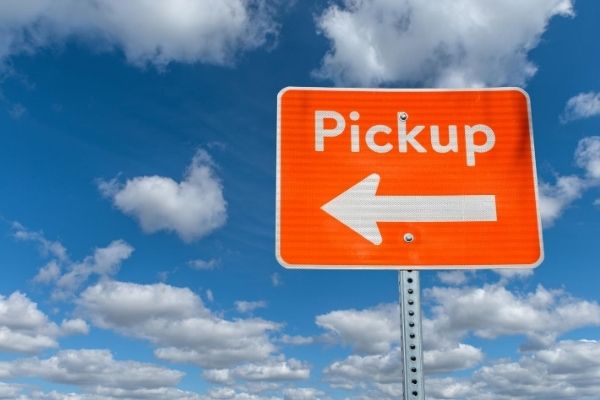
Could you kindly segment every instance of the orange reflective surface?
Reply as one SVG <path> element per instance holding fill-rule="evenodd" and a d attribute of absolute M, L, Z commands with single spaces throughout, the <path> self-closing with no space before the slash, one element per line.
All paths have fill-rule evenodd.
<path fill-rule="evenodd" d="M 278 182 L 277 255 L 282 264 L 292 267 L 360 268 L 435 267 L 535 266 L 542 258 L 541 234 L 537 207 L 535 173 L 530 128 L 529 102 L 525 93 L 517 89 L 441 91 L 360 90 L 287 88 L 280 93 L 278 111 Z M 376 194 L 383 196 L 495 195 L 497 220 L 484 222 L 382 222 L 378 224 L 384 242 L 376 246 L 321 209 L 323 205 L 374 172 L 382 177 Z M 467 165 L 465 126 L 479 125 L 489 126 L 496 136 L 492 149 L 474 154 L 475 166 Z M 337 122 L 331 118 L 323 120 L 323 126 L 331 136 L 324 137 L 322 151 L 316 151 L 316 129 L 315 114 L 318 110 L 335 112 L 344 117 L 345 127 L 341 134 L 332 136 Z M 422 124 L 425 128 L 413 138 L 427 151 L 419 152 L 409 143 L 405 152 L 400 150 L 397 119 L 400 112 L 407 112 L 407 131 Z M 457 134 L 456 152 L 439 153 L 431 144 L 431 124 L 439 127 L 439 141 L 443 146 L 449 142 L 449 126 L 456 126 Z M 379 133 L 374 136 L 376 146 L 370 148 L 366 139 L 366 131 L 375 124 L 390 127 L 390 134 Z M 358 148 L 352 149 L 351 125 L 358 126 Z M 483 146 L 488 138 L 481 133 L 474 135 L 474 146 Z M 406 233 L 413 233 L 414 241 L 407 244 L 403 238 Z M 375 152 L 372 148 L 392 148 L 386 152 Z"/>

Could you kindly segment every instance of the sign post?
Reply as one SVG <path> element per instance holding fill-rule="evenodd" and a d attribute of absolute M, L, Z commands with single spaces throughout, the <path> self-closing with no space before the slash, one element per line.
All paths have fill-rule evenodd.
<path fill-rule="evenodd" d="M 403 369 L 403 386 L 404 400 L 425 400 L 424 387 L 423 354 L 422 345 L 422 322 L 420 292 L 420 281 L 419 272 L 411 270 L 402 270 L 398 272 L 398 279 L 400 299 L 401 349 Z"/>
<path fill-rule="evenodd" d="M 543 255 L 529 99 L 524 90 L 512 88 L 445 90 L 285 88 L 278 95 L 276 255 L 280 263 L 286 268 L 369 269 L 400 269 L 399 277 L 406 400 L 423 398 L 420 291 L 418 271 L 435 269 L 532 268 L 542 263 Z"/>

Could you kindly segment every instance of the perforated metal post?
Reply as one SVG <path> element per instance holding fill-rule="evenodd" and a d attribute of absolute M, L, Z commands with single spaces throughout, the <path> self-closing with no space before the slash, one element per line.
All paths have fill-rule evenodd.
<path fill-rule="evenodd" d="M 423 366 L 421 309 L 419 272 L 410 270 L 401 270 L 398 275 L 399 282 L 400 304 L 401 344 L 401 352 L 403 360 L 403 382 L 404 400 L 425 400 Z"/>

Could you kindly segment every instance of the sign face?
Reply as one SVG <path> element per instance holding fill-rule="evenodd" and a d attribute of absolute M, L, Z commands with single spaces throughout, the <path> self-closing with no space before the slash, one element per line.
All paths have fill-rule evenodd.
<path fill-rule="evenodd" d="M 460 90 L 430 90 L 285 88 L 278 95 L 277 221 L 277 259 L 285 267 L 308 268 L 388 268 L 392 269 L 534 267 L 541 263 L 543 256 L 529 100 L 526 92 L 515 88 Z"/>

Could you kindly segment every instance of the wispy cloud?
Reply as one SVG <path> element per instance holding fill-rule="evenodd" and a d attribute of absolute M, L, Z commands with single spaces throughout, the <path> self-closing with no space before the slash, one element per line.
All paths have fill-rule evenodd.
<path fill-rule="evenodd" d="M 566 104 L 565 108 L 560 118 L 561 122 L 566 123 L 575 120 L 588 118 L 600 115 L 600 93 L 594 92 L 588 92 L 586 93 L 581 93 L 569 99 Z"/>
<path fill-rule="evenodd" d="M 212 270 L 217 268 L 220 264 L 220 260 L 216 259 L 211 259 L 207 260 L 201 259 L 195 259 L 187 262 L 187 265 L 191 268 L 197 270 Z"/>
<path fill-rule="evenodd" d="M 135 249 L 123 240 L 114 240 L 106 246 L 94 249 L 93 253 L 79 261 L 69 259 L 66 248 L 59 242 L 49 240 L 40 232 L 30 231 L 16 221 L 13 225 L 13 235 L 16 239 L 31 241 L 38 243 L 43 255 L 51 259 L 44 265 L 32 279 L 33 283 L 53 286 L 52 298 L 56 300 L 63 300 L 72 296 L 93 276 L 104 278 L 113 277 L 119 270 L 121 263 L 130 257 Z"/>
<path fill-rule="evenodd" d="M 283 281 L 281 275 L 278 273 L 274 273 L 270 275 L 272 286 L 277 287 L 283 285 Z"/>
<path fill-rule="evenodd" d="M 267 306 L 267 302 L 263 300 L 259 300 L 261 301 L 236 301 L 235 304 L 236 310 L 241 313 L 250 313 L 260 308 L 266 308 Z"/>
<path fill-rule="evenodd" d="M 583 170 L 583 174 L 579 175 L 557 176 L 554 183 L 540 182 L 540 211 L 543 222 L 545 226 L 551 226 L 573 202 L 582 197 L 586 190 L 600 185 L 600 136 L 590 136 L 580 140 L 574 154 L 575 163 Z"/>

